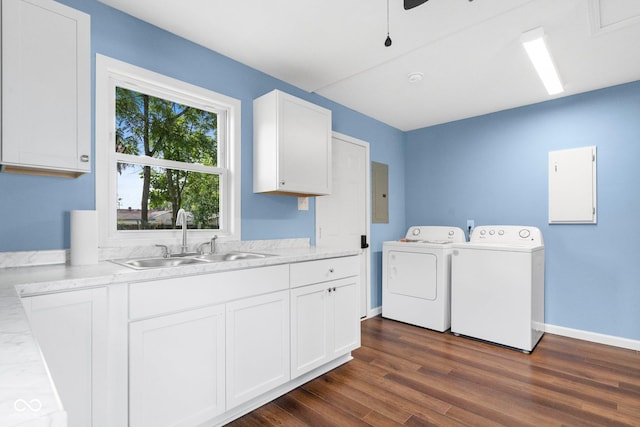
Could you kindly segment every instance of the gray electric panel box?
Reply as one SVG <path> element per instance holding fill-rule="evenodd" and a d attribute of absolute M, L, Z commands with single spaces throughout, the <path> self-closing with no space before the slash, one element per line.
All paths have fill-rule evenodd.
<path fill-rule="evenodd" d="M 549 224 L 569 224 L 573 223 L 592 224 L 597 223 L 596 184 L 596 146 L 549 152 L 549 196 Z"/>
<path fill-rule="evenodd" d="M 388 165 L 386 164 L 375 162 L 371 162 L 372 172 L 372 223 L 389 223 L 389 201 L 388 191 L 389 187 L 388 182 Z"/>

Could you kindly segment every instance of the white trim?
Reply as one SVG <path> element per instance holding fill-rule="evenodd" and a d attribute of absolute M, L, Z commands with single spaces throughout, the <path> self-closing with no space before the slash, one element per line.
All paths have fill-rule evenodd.
<path fill-rule="evenodd" d="M 586 331 L 568 328 L 549 324 L 545 324 L 545 332 L 561 336 L 578 339 L 591 342 L 637 351 L 640 351 L 640 340 L 636 340 Z M 380 315 L 382 311 L 382 307 L 380 306 L 370 310 L 367 318 L 371 318 Z"/>
<path fill-rule="evenodd" d="M 611 23 L 603 25 L 601 13 L 601 0 L 589 0 L 589 14 L 591 33 L 594 36 L 598 36 L 619 30 L 628 27 L 636 25 L 640 22 L 640 16 L 630 16 L 624 19 Z"/>
<path fill-rule="evenodd" d="M 371 309 L 370 309 L 366 318 L 361 320 L 364 320 L 375 317 L 382 314 L 382 308 L 383 307 L 379 306 Z"/>
<path fill-rule="evenodd" d="M 221 220 L 226 231 L 202 230 L 189 230 L 191 245 L 206 241 L 214 234 L 218 234 L 221 240 L 240 240 L 241 234 L 240 220 L 241 212 L 241 102 L 236 99 L 123 62 L 96 53 L 95 150 L 96 188 L 96 207 L 98 214 L 100 247 L 112 247 L 160 244 L 173 245 L 179 242 L 181 230 L 167 230 L 142 236 L 136 232 L 118 232 L 115 228 L 115 215 L 111 215 L 111 209 L 115 204 L 112 193 L 114 193 L 116 177 L 109 174 L 112 142 L 114 137 L 113 126 L 113 116 L 115 109 L 115 101 L 113 93 L 117 80 L 118 86 L 139 90 L 142 85 L 146 94 L 168 97 L 175 102 L 182 102 L 205 110 L 219 113 L 219 125 L 221 133 L 228 133 L 229 150 L 221 149 L 221 167 L 229 169 L 221 175 L 221 183 L 228 186 L 228 191 L 221 194 L 221 204 L 230 209 L 221 212 Z"/>
<path fill-rule="evenodd" d="M 568 328 L 549 324 L 545 324 L 545 332 L 553 334 L 582 340 L 617 347 L 638 351 L 640 351 L 640 340 L 635 340 L 587 331 Z"/>
<path fill-rule="evenodd" d="M 158 167 L 184 170 L 213 174 L 218 174 L 222 175 L 227 169 L 220 167 L 207 166 L 197 163 L 186 164 L 182 162 L 151 157 L 134 155 L 120 153 L 116 153 L 112 156 L 116 161 L 124 163 L 131 163 L 141 165 L 148 165 Z"/>

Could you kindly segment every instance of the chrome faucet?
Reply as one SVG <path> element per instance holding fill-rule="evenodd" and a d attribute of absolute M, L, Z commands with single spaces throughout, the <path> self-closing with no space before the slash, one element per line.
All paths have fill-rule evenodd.
<path fill-rule="evenodd" d="M 188 250 L 187 239 L 187 216 L 185 210 L 181 208 L 178 210 L 176 218 L 176 226 L 181 224 L 182 230 L 182 237 L 181 254 L 185 254 Z"/>
<path fill-rule="evenodd" d="M 214 254 L 216 250 L 216 239 L 219 237 L 215 234 L 210 240 L 209 242 L 205 242 L 201 244 L 200 245 L 200 254 L 205 255 L 204 248 L 208 244 L 210 248 L 210 254 Z"/>

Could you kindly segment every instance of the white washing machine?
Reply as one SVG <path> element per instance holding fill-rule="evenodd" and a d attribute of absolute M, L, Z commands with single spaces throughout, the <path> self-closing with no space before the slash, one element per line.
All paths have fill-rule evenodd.
<path fill-rule="evenodd" d="M 451 333 L 480 339 L 521 350 L 526 353 L 530 353 L 544 334 L 544 245 L 542 235 L 538 228 L 523 226 L 479 226 L 474 229 L 469 242 L 453 245 L 452 266 Z"/>
<path fill-rule="evenodd" d="M 414 226 L 409 228 L 405 238 L 400 241 L 383 242 L 382 316 L 418 326 L 444 332 L 450 328 L 450 270 L 452 243 L 465 242 L 465 236 L 462 229 L 455 227 L 429 226 Z"/>

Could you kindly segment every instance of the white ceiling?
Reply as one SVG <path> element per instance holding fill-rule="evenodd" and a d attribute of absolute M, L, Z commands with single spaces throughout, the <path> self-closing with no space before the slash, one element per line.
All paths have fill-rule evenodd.
<path fill-rule="evenodd" d="M 597 89 L 640 79 L 640 0 L 432 0 L 406 12 L 400 0 L 389 0 L 391 47 L 385 47 L 387 0 L 135 0 L 99 0 L 109 5 L 291 84 L 324 97 L 405 131 L 539 102 L 551 99 L 540 82 L 519 40 L 524 31 L 543 26 L 566 91 L 555 98 Z M 425 74 L 421 82 L 409 83 L 408 74 L 416 71 Z"/>

